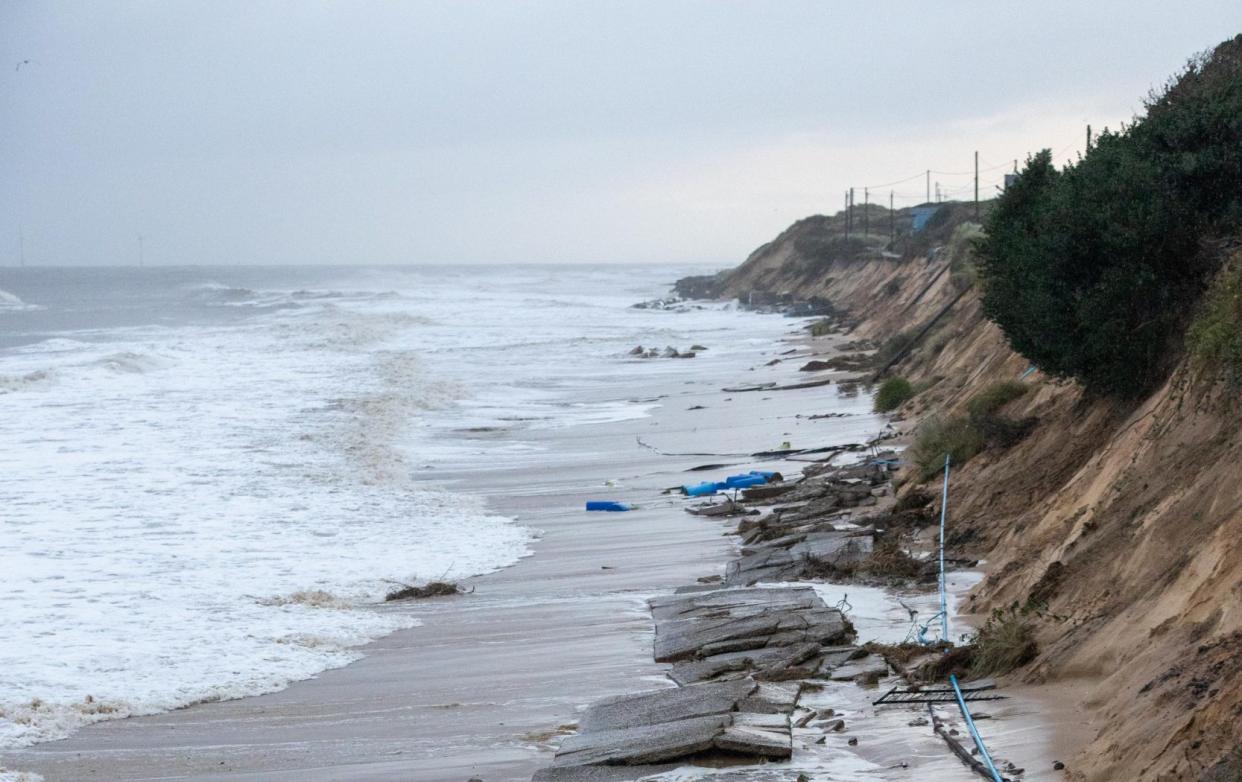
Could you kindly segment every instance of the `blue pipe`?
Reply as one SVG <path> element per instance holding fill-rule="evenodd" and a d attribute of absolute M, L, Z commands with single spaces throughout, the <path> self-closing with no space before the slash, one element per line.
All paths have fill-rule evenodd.
<path fill-rule="evenodd" d="M 944 477 L 939 535 L 939 575 L 940 611 L 942 626 L 942 641 L 952 643 L 949 635 L 946 588 L 944 547 L 945 543 L 945 531 L 950 471 L 951 456 L 946 453 L 944 472 Z"/>
<path fill-rule="evenodd" d="M 984 744 L 964 699 L 955 674 L 950 674 L 950 680 L 960 709 L 966 721 L 968 728 L 979 754 L 993 777 L 994 782 L 1004 782 Z"/>

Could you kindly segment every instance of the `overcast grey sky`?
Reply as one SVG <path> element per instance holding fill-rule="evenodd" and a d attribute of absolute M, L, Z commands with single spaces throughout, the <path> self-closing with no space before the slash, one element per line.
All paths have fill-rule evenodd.
<path fill-rule="evenodd" d="M 1085 124 L 1114 126 L 1140 109 L 1141 96 L 1178 69 L 1190 55 L 1242 31 L 1242 2 L 871 2 L 507 2 L 35 2 L 0 0 L 0 264 L 16 264 L 21 230 L 28 264 L 132 264 L 143 233 L 148 263 L 736 262 L 799 217 L 841 208 L 844 188 L 900 180 L 923 171 L 966 172 L 979 149 L 987 188 L 1012 159 L 1049 146 L 1064 160 L 1082 146 Z M 924 199 L 920 177 L 875 192 L 873 199 L 908 204 Z M 970 175 L 933 174 L 947 191 L 967 194 Z"/>

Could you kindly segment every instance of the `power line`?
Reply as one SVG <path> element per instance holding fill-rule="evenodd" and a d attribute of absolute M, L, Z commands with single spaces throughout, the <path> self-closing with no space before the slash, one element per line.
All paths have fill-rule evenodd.
<path fill-rule="evenodd" d="M 886 187 L 890 187 L 894 185 L 901 184 L 920 178 L 924 176 L 924 172 L 920 170 L 920 172 L 907 178 L 885 183 L 865 185 L 865 187 L 872 189 L 880 189 Z"/>
<path fill-rule="evenodd" d="M 914 181 L 920 178 L 926 178 L 925 198 L 930 203 L 932 186 L 931 175 L 944 176 L 967 176 L 974 177 L 984 173 L 1009 168 L 1012 163 L 995 164 L 981 157 L 977 160 L 986 166 L 981 168 L 977 167 L 967 171 L 947 171 L 932 169 L 926 169 L 918 173 L 900 179 L 874 184 L 863 185 L 864 189 L 878 189 L 889 188 Z M 1054 160 L 1079 143 L 1076 139 L 1052 155 Z M 959 189 L 948 190 L 941 186 L 941 196 L 962 191 Z M 913 198 L 918 197 L 896 192 L 896 198 Z M 973 187 L 973 182 L 966 187 Z"/>

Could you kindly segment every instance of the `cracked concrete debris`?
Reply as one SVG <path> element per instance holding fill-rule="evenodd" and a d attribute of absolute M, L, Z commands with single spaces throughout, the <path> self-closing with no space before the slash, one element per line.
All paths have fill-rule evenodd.
<path fill-rule="evenodd" d="M 700 761 L 717 753 L 734 758 L 783 759 L 792 756 L 792 719 L 802 688 L 801 679 L 828 676 L 833 668 L 863 654 L 856 647 L 838 645 L 852 640 L 853 630 L 840 612 L 827 606 L 811 586 L 736 589 L 698 584 L 649 601 L 656 626 L 655 655 L 657 661 L 673 663 L 671 678 L 681 686 L 606 699 L 589 706 L 580 721 L 581 732 L 563 740 L 551 767 L 536 774 L 535 782 L 594 782 L 633 779 L 687 759 Z"/>
<path fill-rule="evenodd" d="M 812 587 L 802 586 L 776 589 L 760 588 L 717 590 L 676 594 L 653 598 L 650 603 L 656 626 L 655 641 L 655 658 L 657 662 L 675 662 L 692 658 L 701 659 L 733 652 L 794 646 L 806 643 L 833 644 L 848 640 L 853 630 L 840 612 L 827 606 Z"/>
<path fill-rule="evenodd" d="M 635 778 L 611 772 L 602 776 L 590 767 L 639 766 L 643 774 L 654 773 L 660 764 L 716 751 L 770 759 L 788 759 L 793 751 L 789 715 L 797 699 L 799 686 L 762 683 L 749 678 L 665 689 L 607 699 L 590 706 L 581 720 L 581 733 L 564 739 L 551 768 L 537 773 L 536 782 Z"/>

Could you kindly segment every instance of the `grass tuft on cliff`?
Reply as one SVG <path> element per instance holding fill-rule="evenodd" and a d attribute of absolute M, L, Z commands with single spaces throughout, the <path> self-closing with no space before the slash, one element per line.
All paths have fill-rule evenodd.
<path fill-rule="evenodd" d="M 967 403 L 967 410 L 972 417 L 981 417 L 993 415 L 1006 404 L 1022 396 L 1029 390 L 1029 386 L 1019 381 L 1003 381 L 990 384 L 971 398 Z"/>
<path fill-rule="evenodd" d="M 972 287 L 977 283 L 979 274 L 975 256 L 976 248 L 985 235 L 981 225 L 968 221 L 956 227 L 946 248 L 951 278 L 960 287 Z"/>
<path fill-rule="evenodd" d="M 919 469 L 923 480 L 931 478 L 943 469 L 946 454 L 951 456 L 953 465 L 958 467 L 980 452 L 986 444 L 983 435 L 965 416 L 930 418 L 921 425 L 914 441 L 909 448 L 910 458 Z"/>
<path fill-rule="evenodd" d="M 971 667 L 972 673 L 977 676 L 984 676 L 1005 674 L 1033 660 L 1039 651 L 1035 640 L 1033 623 L 1026 613 L 1012 607 L 1007 610 L 996 609 L 973 639 L 974 651 Z"/>
<path fill-rule="evenodd" d="M 1233 382 L 1242 381 L 1242 264 L 1226 271 L 1218 277 L 1203 299 L 1198 312 L 1187 332 L 1187 346 L 1193 359 L 1201 364 L 1219 367 L 1225 370 Z"/>

